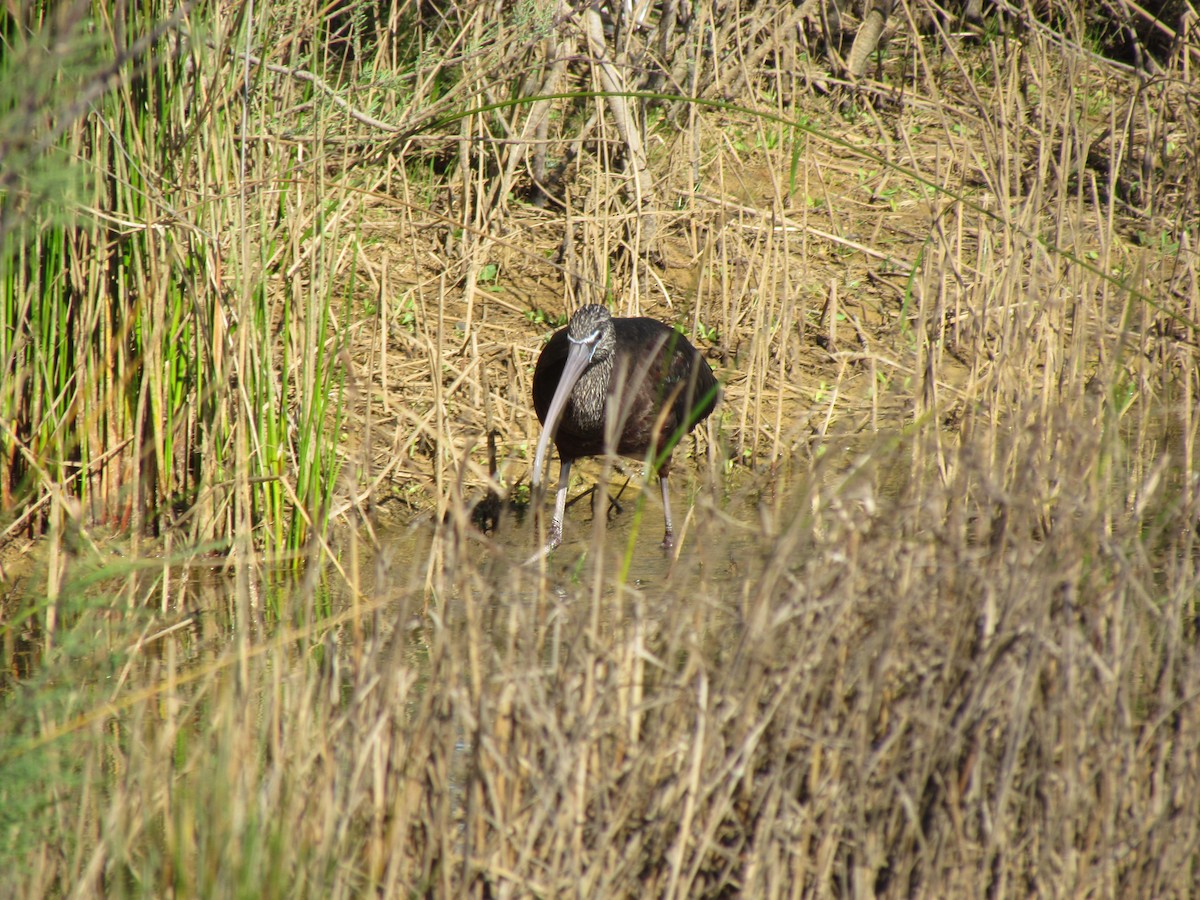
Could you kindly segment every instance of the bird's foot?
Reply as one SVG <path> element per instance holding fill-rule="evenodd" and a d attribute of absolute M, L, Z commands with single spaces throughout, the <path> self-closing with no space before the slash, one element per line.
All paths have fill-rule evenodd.
<path fill-rule="evenodd" d="M 608 521 L 612 521 L 616 516 L 620 515 L 624 512 L 623 507 L 617 498 L 613 497 L 610 497 L 606 517 Z"/>
<path fill-rule="evenodd" d="M 524 564 L 527 566 L 532 565 L 548 555 L 561 544 L 562 536 L 561 526 L 557 526 L 552 525 L 549 531 L 548 539 L 545 545 L 526 560 Z"/>
<path fill-rule="evenodd" d="M 674 549 L 674 536 L 672 530 L 666 530 L 663 540 L 660 546 L 664 551 L 669 552 Z"/>

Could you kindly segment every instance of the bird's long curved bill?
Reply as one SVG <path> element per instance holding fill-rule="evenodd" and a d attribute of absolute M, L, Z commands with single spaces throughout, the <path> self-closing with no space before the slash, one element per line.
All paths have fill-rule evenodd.
<path fill-rule="evenodd" d="M 531 482 L 534 489 L 541 483 L 548 445 L 556 433 L 559 421 L 576 383 L 591 360 L 592 349 L 588 344 L 571 342 L 560 379 L 550 404 L 536 452 L 534 468 Z"/>

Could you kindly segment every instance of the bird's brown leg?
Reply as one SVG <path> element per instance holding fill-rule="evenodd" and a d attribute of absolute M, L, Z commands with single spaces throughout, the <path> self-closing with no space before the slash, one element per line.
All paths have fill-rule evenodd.
<path fill-rule="evenodd" d="M 554 514 L 550 526 L 546 551 L 552 550 L 561 543 L 567 491 L 569 484 L 569 475 L 572 463 L 570 458 L 561 459 L 559 480 L 557 489 Z"/>
<path fill-rule="evenodd" d="M 664 474 L 660 474 L 660 484 L 663 504 L 665 524 L 665 532 L 662 544 L 663 549 L 668 550 L 672 549 L 674 545 L 674 539 L 669 497 L 667 476 Z"/>
<path fill-rule="evenodd" d="M 547 541 L 545 545 L 526 560 L 524 565 L 530 566 L 545 557 L 561 544 L 563 522 L 567 489 L 569 484 L 569 476 L 572 460 L 565 459 L 560 462 L 560 471 L 559 482 L 556 493 L 555 511 L 548 530 Z M 534 494 L 536 498 L 540 492 L 535 490 Z"/>

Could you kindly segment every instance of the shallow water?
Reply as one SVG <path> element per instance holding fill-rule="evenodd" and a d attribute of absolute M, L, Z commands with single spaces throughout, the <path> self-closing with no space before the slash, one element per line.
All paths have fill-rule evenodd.
<path fill-rule="evenodd" d="M 473 567 L 489 573 L 488 581 L 504 580 L 504 602 L 532 600 L 544 592 L 543 571 L 552 589 L 588 583 L 600 570 L 606 591 L 614 584 L 644 593 L 650 599 L 687 590 L 699 582 L 711 593 L 742 592 L 757 578 L 771 549 L 775 532 L 797 521 L 835 515 L 842 523 L 868 520 L 878 513 L 879 501 L 896 495 L 909 476 L 909 449 L 881 435 L 868 434 L 830 439 L 815 457 L 797 458 L 769 470 L 753 471 L 739 467 L 711 470 L 690 464 L 676 466 L 670 484 L 676 547 L 670 553 L 661 547 L 665 519 L 657 485 L 643 486 L 641 480 L 617 473 L 607 487 L 611 500 L 603 521 L 597 522 L 596 481 L 601 467 L 583 465 L 568 494 L 563 543 L 543 560 L 528 562 L 541 545 L 542 533 L 531 511 L 503 509 L 497 527 L 486 534 L 465 525 L 458 540 L 452 523 L 437 527 L 432 517 L 379 532 L 378 539 L 386 569 L 376 566 L 374 590 L 437 581 L 436 573 L 452 571 L 464 554 Z M 547 520 L 553 505 L 553 483 L 543 503 Z"/>

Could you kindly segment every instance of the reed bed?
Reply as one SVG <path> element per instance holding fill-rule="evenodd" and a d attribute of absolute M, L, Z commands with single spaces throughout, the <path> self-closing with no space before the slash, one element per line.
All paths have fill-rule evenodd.
<path fill-rule="evenodd" d="M 922 0 L 886 12 L 874 57 L 848 51 L 858 21 L 825 5 L 661 5 L 632 26 L 591 8 L 406 4 L 32 5 L 4 14 L 0 55 L 0 887 L 5 895 L 1192 896 L 1200 885 L 1200 474 L 1197 472 L 1198 146 L 1194 19 L 1150 21 L 1118 0 L 1079 16 L 1065 4 L 996 4 L 968 29 Z M 547 334 L 584 301 L 656 316 L 690 335 L 724 383 L 718 411 L 683 449 L 679 552 L 665 559 L 648 537 L 659 533 L 632 466 L 602 459 L 581 467 L 579 487 L 635 478 L 614 521 L 577 503 L 568 513 L 567 544 L 535 566 L 521 565 L 537 539 L 527 507 L 533 362 Z M 495 532 L 481 533 L 470 512 L 489 489 L 504 500 Z"/>

